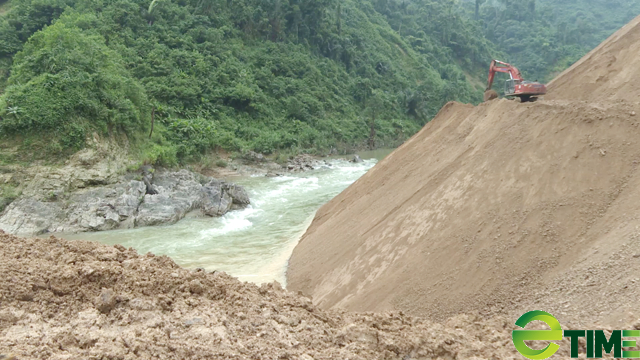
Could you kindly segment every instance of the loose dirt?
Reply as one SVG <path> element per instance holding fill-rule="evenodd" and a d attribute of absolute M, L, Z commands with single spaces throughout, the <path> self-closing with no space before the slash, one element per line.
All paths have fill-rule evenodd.
<path fill-rule="evenodd" d="M 562 73 L 549 84 L 549 95 L 545 98 L 557 100 L 573 100 L 593 102 L 610 101 L 614 102 L 625 101 L 636 102 L 640 101 L 640 82 L 638 78 L 640 66 L 640 16 L 614 34 L 595 49 Z"/>
<path fill-rule="evenodd" d="M 513 317 L 534 309 L 546 310 L 559 317 L 563 324 L 578 324 L 588 321 L 614 325 L 631 321 L 640 293 L 640 148 L 639 88 L 640 66 L 640 16 L 551 83 L 548 96 L 536 103 L 522 103 L 501 99 L 474 106 L 450 103 L 425 128 L 321 209 L 291 257 L 288 273 L 288 287 L 312 295 L 315 303 L 324 308 L 342 308 L 354 311 L 400 310 L 438 320 L 473 310 L 485 316 L 502 315 Z"/>
<path fill-rule="evenodd" d="M 307 298 L 284 290 L 276 283 L 260 286 L 241 282 L 223 273 L 210 273 L 181 269 L 169 257 L 137 254 L 134 250 L 81 241 L 73 242 L 57 239 L 23 239 L 1 233 L 0 238 L 0 326 L 0 354 L 12 353 L 19 359 L 333 359 L 424 359 L 437 357 L 450 359 L 497 358 L 506 359 L 515 357 L 515 349 L 509 345 L 512 321 L 503 319 L 481 320 L 474 316 L 457 316 L 442 325 L 396 313 L 361 314 L 321 310 Z"/>

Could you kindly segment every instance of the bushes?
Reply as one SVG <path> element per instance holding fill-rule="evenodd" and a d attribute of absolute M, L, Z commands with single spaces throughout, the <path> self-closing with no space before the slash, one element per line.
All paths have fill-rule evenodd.
<path fill-rule="evenodd" d="M 171 119 L 166 122 L 167 130 L 167 137 L 172 143 L 176 145 L 176 154 L 179 159 L 188 160 L 196 160 L 208 150 L 213 149 L 218 142 L 218 135 L 215 125 L 212 121 L 200 118 L 194 119 Z"/>
<path fill-rule="evenodd" d="M 58 22 L 33 35 L 21 51 L 15 56 L 7 89 L 0 99 L 0 115 L 3 120 L 0 124 L 0 129 L 4 134 L 13 135 L 36 136 L 40 134 L 57 135 L 61 149 L 76 150 L 83 147 L 86 130 L 96 130 L 103 133 L 114 131 L 131 134 L 144 128 L 149 106 L 143 89 L 124 68 L 119 55 L 105 45 L 104 39 L 96 35 L 87 35 L 80 29 Z"/>

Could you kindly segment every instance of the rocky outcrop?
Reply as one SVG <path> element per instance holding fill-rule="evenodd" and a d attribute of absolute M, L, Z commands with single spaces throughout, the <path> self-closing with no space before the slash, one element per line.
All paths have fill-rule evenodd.
<path fill-rule="evenodd" d="M 0 220 L 0 228 L 8 233 L 19 234 L 41 234 L 43 231 L 52 227 L 57 223 L 62 220 L 63 211 L 61 206 L 57 203 L 46 203 L 30 198 L 23 198 L 15 201 L 9 205 L 4 214 Z"/>
<path fill-rule="evenodd" d="M 229 192 L 225 190 L 222 183 L 214 180 L 205 185 L 202 189 L 204 195 L 203 200 L 203 213 L 209 216 L 219 216 L 227 212 L 231 209 L 234 199 Z"/>
<path fill-rule="evenodd" d="M 186 170 L 175 172 L 162 172 L 154 176 L 152 171 L 145 172 L 142 181 L 133 179 L 112 185 L 94 187 L 80 190 L 69 195 L 61 195 L 48 199 L 29 197 L 17 200 L 10 204 L 0 218 L 0 229 L 13 234 L 35 235 L 51 232 L 77 232 L 98 231 L 176 223 L 190 212 L 199 210 L 204 214 L 210 216 L 221 216 L 233 209 L 243 208 L 251 203 L 244 187 L 209 178 Z"/>
<path fill-rule="evenodd" d="M 304 155 L 299 155 L 290 160 L 285 167 L 285 170 L 292 172 L 300 172 L 312 170 L 316 169 L 324 165 L 328 165 L 327 161 L 319 160 L 313 156 L 306 154 L 302 154 Z"/>

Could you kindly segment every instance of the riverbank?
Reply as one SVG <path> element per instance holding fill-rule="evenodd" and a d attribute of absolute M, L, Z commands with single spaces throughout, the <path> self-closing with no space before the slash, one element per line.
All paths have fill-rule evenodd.
<path fill-rule="evenodd" d="M 247 189 L 251 202 L 245 209 L 231 212 L 221 217 L 213 218 L 190 215 L 173 225 L 74 234 L 57 234 L 62 238 L 76 240 L 89 240 L 111 245 L 119 244 L 137 249 L 140 253 L 151 252 L 160 255 L 168 255 L 181 266 L 192 269 L 203 268 L 209 271 L 218 270 L 227 272 L 243 281 L 266 283 L 276 280 L 284 285 L 286 266 L 291 252 L 316 210 L 367 172 L 378 160 L 372 156 L 383 156 L 387 151 L 379 151 L 375 153 L 363 153 L 364 160 L 360 163 L 353 163 L 344 159 L 326 158 L 330 164 L 310 171 L 290 173 L 277 177 L 258 175 L 232 178 L 234 183 Z"/>
<path fill-rule="evenodd" d="M 30 236 L 51 233 L 67 233 L 90 232 L 173 224 L 190 214 L 205 216 L 222 216 L 228 212 L 246 207 L 250 202 L 245 189 L 226 180 L 250 176 L 268 176 L 273 177 L 312 170 L 329 164 L 328 160 L 306 155 L 299 155 L 280 165 L 261 154 L 251 152 L 225 160 L 219 158 L 212 167 L 212 161 L 204 160 L 181 169 L 166 169 L 142 166 L 131 159 L 126 148 L 108 139 L 94 139 L 92 146 L 72 155 L 64 163 L 52 164 L 37 162 L 26 164 L 13 163 L 0 166 L 0 211 L 0 229 L 9 233 Z"/>

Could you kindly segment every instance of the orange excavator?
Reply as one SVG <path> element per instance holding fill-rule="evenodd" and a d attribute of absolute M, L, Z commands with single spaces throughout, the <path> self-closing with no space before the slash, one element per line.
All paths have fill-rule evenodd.
<path fill-rule="evenodd" d="M 536 101 L 538 96 L 545 95 L 547 90 L 546 85 L 536 82 L 525 81 L 517 68 L 507 63 L 496 60 L 492 60 L 489 72 L 488 84 L 484 96 L 484 101 L 488 101 L 498 97 L 498 93 L 494 90 L 491 89 L 493 84 L 494 78 L 496 73 L 508 73 L 510 76 L 510 80 L 507 80 L 505 86 L 505 96 L 514 97 L 519 97 L 522 102 Z"/>

